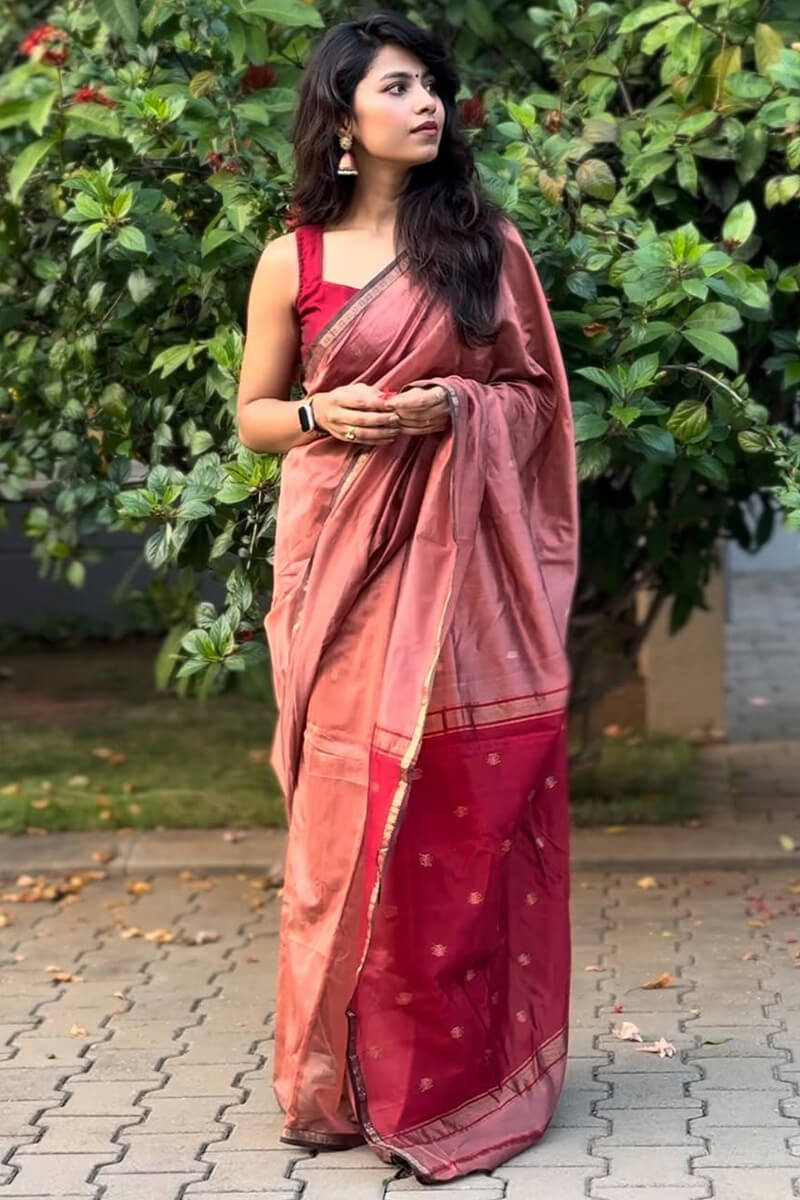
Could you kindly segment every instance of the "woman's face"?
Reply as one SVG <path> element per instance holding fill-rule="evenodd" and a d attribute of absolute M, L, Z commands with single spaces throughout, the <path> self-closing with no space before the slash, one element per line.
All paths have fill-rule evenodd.
<path fill-rule="evenodd" d="M 437 93 L 433 75 L 415 55 L 398 45 L 384 45 L 377 54 L 368 71 L 356 88 L 353 100 L 354 120 L 350 129 L 354 139 L 356 156 L 364 153 L 377 159 L 411 167 L 433 160 L 437 155 L 444 123 L 444 105 Z M 419 130 L 425 123 L 432 128 Z"/>

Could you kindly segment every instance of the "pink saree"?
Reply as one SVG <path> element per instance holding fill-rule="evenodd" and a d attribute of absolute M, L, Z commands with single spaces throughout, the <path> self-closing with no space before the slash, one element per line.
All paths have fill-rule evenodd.
<path fill-rule="evenodd" d="M 567 1052 L 570 966 L 569 839 L 565 713 L 570 680 L 564 642 L 576 568 L 577 518 L 572 420 L 562 357 L 540 282 L 517 228 L 508 221 L 499 299 L 499 337 L 491 347 L 468 349 L 457 340 L 451 317 L 412 286 L 403 254 L 352 297 L 309 346 L 303 365 L 309 393 L 363 380 L 392 389 L 437 382 L 449 387 L 452 421 L 449 431 L 365 448 L 326 437 L 285 455 L 278 511 L 273 602 L 265 621 L 279 713 L 271 760 L 285 794 L 289 831 L 280 938 L 274 1081 L 287 1139 L 332 1148 L 367 1141 L 383 1161 L 405 1164 L 426 1183 L 490 1169 L 537 1141 L 550 1122 L 561 1091 Z"/>

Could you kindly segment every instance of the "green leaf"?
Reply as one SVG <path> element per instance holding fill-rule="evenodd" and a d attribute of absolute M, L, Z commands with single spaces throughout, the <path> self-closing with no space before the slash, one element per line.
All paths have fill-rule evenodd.
<path fill-rule="evenodd" d="M 79 193 L 75 198 L 75 207 L 83 216 L 92 221 L 101 220 L 104 216 L 104 211 L 102 205 L 95 199 L 84 193 Z"/>
<path fill-rule="evenodd" d="M 124 492 L 117 497 L 117 507 L 119 512 L 131 518 L 149 518 L 153 511 L 153 506 L 144 489 Z"/>
<path fill-rule="evenodd" d="M 728 475 L 725 467 L 719 459 L 709 454 L 703 454 L 691 460 L 693 470 L 715 483 L 722 485 L 726 484 L 728 480 Z"/>
<path fill-rule="evenodd" d="M 768 146 L 768 135 L 766 129 L 757 122 L 752 122 L 747 128 L 744 135 L 739 144 L 736 157 L 736 172 L 740 182 L 746 183 L 753 179 L 760 169 L 766 157 Z"/>
<path fill-rule="evenodd" d="M 147 253 L 147 242 L 144 234 L 138 227 L 131 225 L 125 225 L 119 232 L 117 239 L 118 244 L 127 250 L 139 253 Z"/>
<path fill-rule="evenodd" d="M 757 453 L 766 450 L 768 444 L 765 435 L 759 432 L 746 430 L 737 433 L 737 439 L 741 449 L 747 453 Z"/>
<path fill-rule="evenodd" d="M 578 477 L 580 481 L 584 481 L 599 477 L 611 462 L 611 448 L 607 443 L 598 441 L 578 445 Z"/>
<path fill-rule="evenodd" d="M 667 421 L 667 428 L 681 441 L 687 442 L 693 440 L 705 431 L 709 424 L 707 410 L 705 404 L 700 401 L 690 400 L 684 400 L 677 404 Z"/>
<path fill-rule="evenodd" d="M 670 431 L 658 425 L 642 425 L 631 429 L 630 434 L 635 437 L 649 450 L 662 459 L 670 459 L 675 457 L 675 446 L 673 437 Z"/>
<path fill-rule="evenodd" d="M 15 159 L 8 172 L 8 182 L 11 202 L 15 204 L 25 185 L 39 164 L 49 153 L 58 141 L 57 135 L 50 135 L 28 144 Z"/>
<path fill-rule="evenodd" d="M 466 0 L 464 11 L 464 17 L 468 28 L 480 38 L 487 40 L 493 39 L 496 34 L 495 26 L 489 8 L 480 0 Z"/>
<path fill-rule="evenodd" d="M 742 245 L 749 239 L 755 227 L 756 221 L 756 214 L 752 204 L 748 200 L 738 204 L 731 210 L 726 218 L 723 228 L 723 240 L 727 243 L 733 243 L 737 246 Z"/>
<path fill-rule="evenodd" d="M 733 371 L 738 371 L 738 352 L 735 344 L 721 333 L 699 329 L 684 329 L 681 335 L 705 356 L 721 363 Z"/>
<path fill-rule="evenodd" d="M 576 171 L 576 180 L 581 191 L 592 197 L 602 200 L 612 200 L 616 192 L 616 178 L 608 165 L 603 159 L 586 159 L 580 163 Z"/>
<path fill-rule="evenodd" d="M 68 583 L 75 588 L 81 588 L 84 586 L 86 577 L 86 569 L 84 564 L 78 560 L 72 560 L 69 565 L 66 572 L 66 578 Z"/>
<path fill-rule="evenodd" d="M 766 24 L 758 23 L 755 28 L 754 41 L 755 58 L 757 70 L 763 75 L 768 75 L 770 65 L 780 60 L 780 54 L 783 47 L 783 40 L 778 32 Z"/>
<path fill-rule="evenodd" d="M 251 485 L 244 483 L 240 483 L 233 480 L 228 480 L 217 494 L 215 498 L 222 504 L 237 504 L 249 498 L 255 489 Z"/>
<path fill-rule="evenodd" d="M 302 0 L 245 0 L 242 10 L 243 13 L 260 17 L 280 25 L 296 27 L 311 26 L 318 28 L 323 27 L 324 23 L 322 16 L 313 5 L 303 3 Z"/>
<path fill-rule="evenodd" d="M 765 186 L 764 196 L 767 209 L 777 205 L 787 203 L 796 197 L 800 191 L 800 175 L 778 176 L 768 180 Z"/>
<path fill-rule="evenodd" d="M 234 230 L 216 228 L 203 235 L 201 242 L 201 255 L 204 257 L 210 254 L 228 241 L 239 236 Z"/>
<path fill-rule="evenodd" d="M 104 231 L 105 227 L 104 222 L 97 222 L 86 227 L 79 237 L 73 244 L 70 254 L 71 258 L 76 256 L 93 243 L 96 238 Z"/>
<path fill-rule="evenodd" d="M 139 30 L 139 21 L 138 6 L 135 0 L 94 0 L 94 7 L 100 19 L 107 28 L 120 37 L 133 42 L 137 41 Z"/>
<path fill-rule="evenodd" d="M 165 378 L 186 363 L 195 350 L 195 344 L 191 342 L 169 347 L 159 353 L 154 360 L 150 368 L 150 372 L 161 369 L 161 378 Z"/>
<path fill-rule="evenodd" d="M 665 17 L 679 15 L 678 5 L 672 0 L 660 0 L 662 1 L 636 9 L 625 16 L 619 26 L 618 33 L 623 34 L 629 33 L 646 25 L 651 25 Z"/>
<path fill-rule="evenodd" d="M 684 328 L 691 328 L 710 329 L 717 332 L 729 332 L 739 329 L 743 323 L 738 310 L 731 305 L 719 302 L 710 302 L 702 305 L 689 315 L 684 324 Z"/>
<path fill-rule="evenodd" d="M 85 102 L 70 104 L 66 111 L 68 137 L 79 138 L 87 133 L 106 138 L 118 138 L 122 136 L 122 131 L 118 115 L 115 111 L 103 105 Z"/>

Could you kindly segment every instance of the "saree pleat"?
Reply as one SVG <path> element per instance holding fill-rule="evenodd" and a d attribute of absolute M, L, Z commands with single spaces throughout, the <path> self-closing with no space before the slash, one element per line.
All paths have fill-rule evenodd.
<path fill-rule="evenodd" d="M 367 449 L 324 438 L 285 456 L 278 513 L 273 602 L 265 621 L 279 711 L 272 760 L 286 799 L 289 833 L 281 922 L 274 1086 L 285 1115 L 285 1134 L 313 1144 L 347 1146 L 364 1137 L 383 1160 L 404 1162 L 424 1181 L 444 1180 L 496 1165 L 539 1139 L 551 1119 L 562 1087 L 568 1041 L 570 955 L 566 719 L 569 673 L 564 645 L 577 559 L 576 484 L 569 396 L 558 344 L 538 277 L 516 227 L 507 222 L 495 345 L 470 350 L 457 342 L 450 315 L 411 287 L 402 256 L 353 297 L 308 349 L 304 365 L 308 392 L 365 380 L 395 390 L 439 381 L 449 392 L 451 430 Z"/>

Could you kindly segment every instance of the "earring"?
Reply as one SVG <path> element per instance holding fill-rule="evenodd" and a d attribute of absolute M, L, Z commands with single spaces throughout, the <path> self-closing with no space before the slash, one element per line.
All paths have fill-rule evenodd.
<path fill-rule="evenodd" d="M 337 169 L 337 174 L 345 176 L 356 176 L 358 172 L 351 150 L 353 140 L 350 134 L 346 133 L 339 136 L 339 144 L 343 151 Z"/>

